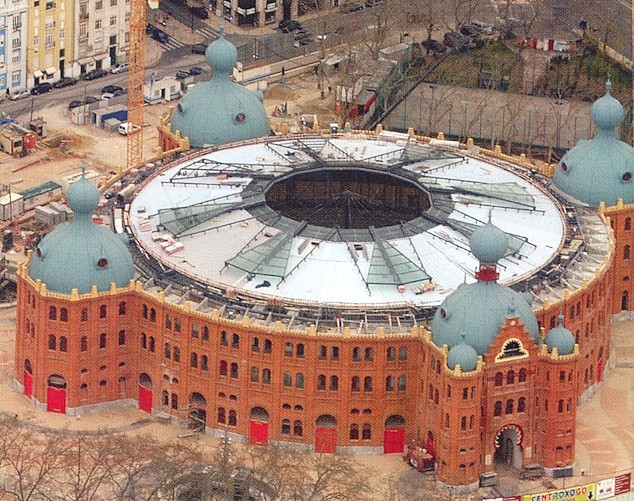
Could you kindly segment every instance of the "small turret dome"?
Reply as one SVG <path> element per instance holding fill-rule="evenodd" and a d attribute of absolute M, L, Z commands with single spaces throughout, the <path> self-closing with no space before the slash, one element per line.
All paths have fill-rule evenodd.
<path fill-rule="evenodd" d="M 545 337 L 544 342 L 547 346 L 549 354 L 555 348 L 557 348 L 559 355 L 568 355 L 574 352 L 575 338 L 571 331 L 567 329 L 563 326 L 563 315 L 559 315 L 559 322 L 557 326 L 551 329 Z"/>
<path fill-rule="evenodd" d="M 505 256 L 508 248 L 508 235 L 499 228 L 492 224 L 491 219 L 491 214 L 489 214 L 489 219 L 486 225 L 480 227 L 473 232 L 469 240 L 470 247 L 473 254 L 481 263 L 488 264 L 492 264 L 496 263 Z"/>
<path fill-rule="evenodd" d="M 92 214 L 99 201 L 99 191 L 83 176 L 70 186 L 67 195 L 67 200 L 74 213 L 74 217 L 71 223 L 61 225 L 42 239 L 30 261 L 28 272 L 33 280 L 41 280 L 51 292 L 70 294 L 74 288 L 81 294 L 88 293 L 94 285 L 99 292 L 108 291 L 112 283 L 119 287 L 126 287 L 134 276 L 134 267 L 132 257 L 123 239 L 105 227 L 92 223 Z"/>
<path fill-rule="evenodd" d="M 465 342 L 466 335 L 463 333 L 461 342 L 450 349 L 447 358 L 447 364 L 450 369 L 455 369 L 456 365 L 460 365 L 462 372 L 471 372 L 476 369 L 478 358 L 478 354 L 474 348 Z"/>
<path fill-rule="evenodd" d="M 624 109 L 621 103 L 611 95 L 612 84 L 608 78 L 606 85 L 606 94 L 594 102 L 591 109 L 591 115 L 594 122 L 599 129 L 610 131 L 617 127 L 621 122 L 624 115 Z"/>
<path fill-rule="evenodd" d="M 207 64 L 211 67 L 214 72 L 229 72 L 237 62 L 238 58 L 238 52 L 236 47 L 224 38 L 224 30 L 222 30 L 220 37 L 208 46 L 205 53 L 205 57 Z"/>

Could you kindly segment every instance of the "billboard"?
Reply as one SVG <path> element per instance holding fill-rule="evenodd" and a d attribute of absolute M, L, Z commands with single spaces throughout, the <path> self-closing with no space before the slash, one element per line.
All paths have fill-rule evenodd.
<path fill-rule="evenodd" d="M 570 487 L 539 493 L 526 495 L 522 496 L 522 501 L 593 501 L 596 499 L 597 483 L 590 483 L 583 485 Z"/>
<path fill-rule="evenodd" d="M 598 481 L 597 484 L 597 500 L 607 499 L 621 494 L 628 493 L 631 487 L 631 473 L 627 473 L 610 478 Z"/>

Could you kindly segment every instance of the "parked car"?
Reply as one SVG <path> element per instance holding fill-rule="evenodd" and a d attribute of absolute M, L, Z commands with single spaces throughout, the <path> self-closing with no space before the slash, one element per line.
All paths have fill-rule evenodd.
<path fill-rule="evenodd" d="M 103 77 L 107 75 L 107 71 L 101 68 L 96 68 L 85 73 L 83 79 L 86 80 L 92 80 Z"/>
<path fill-rule="evenodd" d="M 191 52 L 195 54 L 200 54 L 205 55 L 207 46 L 204 44 L 194 44 L 193 46 L 192 44 Z"/>
<path fill-rule="evenodd" d="M 288 32 L 302 27 L 301 22 L 300 21 L 290 19 L 286 19 L 279 22 L 279 28 L 283 30 L 285 29 L 289 30 L 285 32 Z"/>
<path fill-rule="evenodd" d="M 53 84 L 54 89 L 55 88 L 62 88 L 76 84 L 78 80 L 74 78 L 70 77 L 64 77 Z"/>
<path fill-rule="evenodd" d="M 31 96 L 30 90 L 26 89 L 20 89 L 22 90 L 18 90 L 10 91 L 10 92 L 8 96 L 8 99 L 13 100 L 18 100 L 26 98 Z"/>
<path fill-rule="evenodd" d="M 204 71 L 202 68 L 198 67 L 191 67 L 189 71 L 189 75 L 199 75 L 205 72 Z"/>
<path fill-rule="evenodd" d="M 46 83 L 41 83 L 36 85 L 31 89 L 30 93 L 33 95 L 38 95 L 52 91 L 53 87 L 51 83 L 45 82 Z"/>
<path fill-rule="evenodd" d="M 422 42 L 422 46 L 430 52 L 437 53 L 442 53 L 446 52 L 447 48 L 446 46 L 436 40 L 432 39 L 427 39 Z"/>
<path fill-rule="evenodd" d="M 362 10 L 364 9 L 364 4 L 363 4 L 359 2 L 350 2 L 352 3 L 347 3 L 342 6 L 341 8 L 341 12 L 344 13 L 350 13 Z"/>
<path fill-rule="evenodd" d="M 150 23 L 146 23 L 146 33 L 151 35 L 155 32 L 153 31 L 159 29 Z"/>
<path fill-rule="evenodd" d="M 299 40 L 300 45 L 307 45 L 312 42 L 312 39 L 310 37 L 306 37 Z"/>
<path fill-rule="evenodd" d="M 366 0 L 366 7 L 371 7 L 383 4 L 384 2 L 384 0 Z"/>
<path fill-rule="evenodd" d="M 113 65 L 110 70 L 112 74 L 116 74 L 128 71 L 129 69 L 129 63 L 125 62 L 124 63 L 120 63 Z"/>
<path fill-rule="evenodd" d="M 105 93 L 110 93 L 115 94 L 113 93 L 119 92 L 123 93 L 123 89 L 121 86 L 113 85 L 107 85 L 101 89 L 102 94 Z"/>
<path fill-rule="evenodd" d="M 303 30 L 302 30 L 295 32 L 294 37 L 293 35 L 294 40 L 301 40 L 306 38 L 310 38 L 311 34 Z"/>
<path fill-rule="evenodd" d="M 91 96 L 87 96 L 84 99 L 80 100 L 74 100 L 69 103 L 68 109 L 70 110 L 77 107 L 87 104 L 91 104 L 96 102 L 98 101 L 95 97 Z"/>
<path fill-rule="evenodd" d="M 178 79 L 184 79 L 190 76 L 191 76 L 189 72 L 188 71 L 180 70 L 176 72 L 175 77 Z"/>
<path fill-rule="evenodd" d="M 481 21 L 476 20 L 471 23 L 470 27 L 472 30 L 482 34 L 488 35 L 493 33 L 493 27 L 490 25 L 486 23 Z"/>
<path fill-rule="evenodd" d="M 153 39 L 161 43 L 168 43 L 169 41 L 169 36 L 163 31 L 157 28 L 155 28 L 151 35 Z"/>
<path fill-rule="evenodd" d="M 120 96 L 126 93 L 123 89 L 122 89 L 111 92 L 106 92 L 102 93 L 101 98 L 101 100 L 108 100 L 114 97 Z"/>
<path fill-rule="evenodd" d="M 207 8 L 194 6 L 195 7 L 190 7 L 190 10 L 193 15 L 199 18 L 204 19 L 208 19 L 209 15 Z"/>

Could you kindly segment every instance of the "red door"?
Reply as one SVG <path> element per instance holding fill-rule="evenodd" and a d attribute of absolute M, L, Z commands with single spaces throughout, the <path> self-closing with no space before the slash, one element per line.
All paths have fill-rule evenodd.
<path fill-rule="evenodd" d="M 65 389 L 56 388 L 52 387 L 48 387 L 47 392 L 47 411 L 52 412 L 61 413 L 66 414 L 66 393 Z"/>
<path fill-rule="evenodd" d="M 251 444 L 259 445 L 263 445 L 267 443 L 268 439 L 268 423 L 262 421 L 250 420 L 250 429 L 249 436 Z"/>
<path fill-rule="evenodd" d="M 316 431 L 315 448 L 315 452 L 330 453 L 334 453 L 336 448 L 336 428 L 317 428 Z"/>
<path fill-rule="evenodd" d="M 402 453 L 404 450 L 404 428 L 386 428 L 384 432 L 384 453 Z"/>
<path fill-rule="evenodd" d="M 32 375 L 28 371 L 24 371 L 24 395 L 30 398 L 32 395 Z"/>
<path fill-rule="evenodd" d="M 146 412 L 151 413 L 152 409 L 152 390 L 148 388 L 143 386 L 139 386 L 139 409 Z"/>

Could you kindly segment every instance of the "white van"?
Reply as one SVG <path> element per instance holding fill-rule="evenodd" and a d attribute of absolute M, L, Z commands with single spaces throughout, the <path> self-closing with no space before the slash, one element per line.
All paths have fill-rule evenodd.
<path fill-rule="evenodd" d="M 132 130 L 132 125 L 127 122 L 124 122 L 119 125 L 118 131 L 120 135 L 128 135 L 133 129 Z M 141 126 L 135 125 L 133 130 L 139 130 Z"/>

